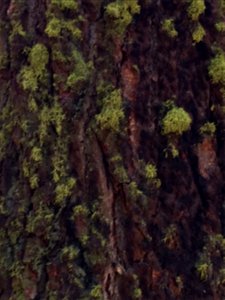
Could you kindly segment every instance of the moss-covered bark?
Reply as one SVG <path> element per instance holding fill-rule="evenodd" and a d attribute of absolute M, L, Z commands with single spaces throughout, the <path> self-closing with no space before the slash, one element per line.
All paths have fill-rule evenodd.
<path fill-rule="evenodd" d="M 223 299 L 225 295 L 225 213 L 224 209 L 225 155 L 225 101 L 225 66 L 224 23 L 225 3 L 221 0 L 160 0 L 44 0 L 2 0 L 0 4 L 0 247 L 0 299 L 20 300 L 35 299 L 103 299 L 107 300 L 138 299 L 154 300 L 185 299 Z"/>

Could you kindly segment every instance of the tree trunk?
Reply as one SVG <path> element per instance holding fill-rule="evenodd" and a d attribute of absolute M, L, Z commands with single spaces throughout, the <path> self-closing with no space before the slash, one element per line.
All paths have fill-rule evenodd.
<path fill-rule="evenodd" d="M 154 300 L 193 299 L 223 299 L 225 295 L 225 208 L 224 204 L 225 154 L 224 134 L 225 130 L 225 88 L 224 24 L 225 5 L 223 0 L 31 0 L 0 0 L 0 225 L 0 299 L 20 300 L 39 299 L 87 299 L 121 300 L 138 299 Z"/>

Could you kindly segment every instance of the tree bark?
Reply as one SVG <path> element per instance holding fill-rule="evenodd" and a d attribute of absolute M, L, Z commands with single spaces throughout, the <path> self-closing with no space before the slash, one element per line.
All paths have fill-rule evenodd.
<path fill-rule="evenodd" d="M 224 54 L 224 1 L 210 0 L 151 0 L 0 0 L 0 245 L 0 299 L 20 300 L 39 299 L 102 299 L 106 300 L 139 299 L 151 300 L 196 299 L 223 299 L 225 295 L 225 240 L 224 181 L 225 177 L 224 108 L 225 63 Z"/>

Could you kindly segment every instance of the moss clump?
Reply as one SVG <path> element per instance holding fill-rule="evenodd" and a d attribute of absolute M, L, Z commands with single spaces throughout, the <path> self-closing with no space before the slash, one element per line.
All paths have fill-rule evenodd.
<path fill-rule="evenodd" d="M 54 16 L 52 16 L 48 22 L 46 28 L 45 27 L 45 32 L 49 37 L 54 38 L 58 38 L 62 37 L 63 33 L 65 30 L 69 32 L 75 39 L 80 39 L 81 37 L 81 31 L 77 26 L 77 20 L 62 20 Z"/>
<path fill-rule="evenodd" d="M 190 0 L 189 3 L 188 9 L 187 11 L 189 16 L 193 21 L 197 21 L 200 15 L 204 12 L 206 7 L 205 8 L 205 4 L 204 0 Z"/>
<path fill-rule="evenodd" d="M 46 46 L 40 43 L 36 44 L 31 48 L 31 50 L 29 56 L 29 61 L 32 68 L 37 76 L 41 76 L 45 70 L 49 59 L 49 54 L 47 49 Z"/>
<path fill-rule="evenodd" d="M 225 22 L 217 22 L 215 25 L 216 30 L 219 32 L 225 32 Z"/>
<path fill-rule="evenodd" d="M 86 206 L 82 205 L 78 205 L 74 207 L 73 210 L 73 217 L 76 218 L 77 216 L 81 216 L 85 217 L 88 216 L 89 211 L 88 210 Z"/>
<path fill-rule="evenodd" d="M 145 172 L 146 178 L 151 180 L 152 179 L 156 178 L 157 176 L 157 170 L 155 165 L 151 164 L 147 164 L 145 168 Z"/>
<path fill-rule="evenodd" d="M 31 48 L 28 59 L 28 60 L 30 64 L 31 65 L 23 67 L 20 73 L 21 83 L 24 90 L 27 90 L 34 91 L 37 89 L 38 85 L 38 81 L 42 81 L 46 74 L 46 66 L 48 62 L 49 58 L 48 50 L 47 49 L 45 45 L 38 43 Z"/>
<path fill-rule="evenodd" d="M 178 34 L 178 33 L 175 28 L 174 23 L 174 21 L 171 17 L 170 19 L 167 19 L 163 21 L 162 26 L 162 30 L 170 37 L 175 38 Z"/>
<path fill-rule="evenodd" d="M 135 288 L 133 292 L 133 299 L 141 299 L 142 295 L 142 290 L 139 288 Z"/>
<path fill-rule="evenodd" d="M 216 127 L 214 123 L 212 122 L 206 122 L 205 124 L 200 127 L 199 131 L 201 135 L 203 135 L 214 136 L 214 135 L 216 131 Z"/>
<path fill-rule="evenodd" d="M 157 170 L 155 165 L 148 163 L 145 167 L 145 176 L 148 181 L 149 182 L 151 186 L 153 186 L 158 189 L 159 187 L 160 189 L 161 183 L 160 179 L 157 178 Z"/>
<path fill-rule="evenodd" d="M 182 135 L 182 133 L 189 130 L 192 121 L 190 116 L 183 108 L 179 107 L 175 107 L 170 110 L 169 110 L 165 116 L 162 121 L 162 134 L 165 135 L 171 134 Z"/>
<path fill-rule="evenodd" d="M 58 183 L 55 190 L 56 197 L 55 198 L 55 203 L 59 205 L 64 204 L 66 198 L 70 196 L 74 187 L 75 187 L 76 182 L 75 178 L 70 177 L 72 178 L 67 178 L 64 182 Z"/>
<path fill-rule="evenodd" d="M 42 152 L 41 148 L 37 147 L 33 147 L 31 154 L 31 158 L 34 160 L 32 161 L 39 162 L 42 160 Z"/>
<path fill-rule="evenodd" d="M 46 27 L 45 32 L 49 37 L 55 37 L 55 38 L 60 36 L 61 34 L 62 27 L 62 23 L 61 20 L 55 17 L 53 17 L 48 23 Z"/>
<path fill-rule="evenodd" d="M 99 300 L 102 300 L 103 298 L 101 285 L 95 285 L 90 292 L 90 294 L 91 298 Z"/>
<path fill-rule="evenodd" d="M 80 251 L 79 250 L 79 249 L 71 245 L 72 246 L 67 246 L 63 248 L 61 252 L 62 258 L 67 260 L 72 261 L 78 257 Z"/>
<path fill-rule="evenodd" d="M 218 294 L 225 296 L 224 284 L 225 282 L 225 238 L 220 234 L 213 234 L 208 236 L 202 251 L 199 256 L 199 259 L 196 264 L 196 270 L 198 275 L 201 280 L 206 281 L 210 284 L 212 290 L 216 290 Z"/>
<path fill-rule="evenodd" d="M 90 62 L 86 63 L 83 58 L 81 54 L 78 50 L 73 50 L 73 52 L 72 57 L 75 63 L 74 69 L 72 73 L 68 76 L 67 81 L 66 83 L 68 87 L 72 88 L 76 88 L 77 86 L 77 84 L 84 82 L 89 78 L 92 68 L 92 63 Z"/>
<path fill-rule="evenodd" d="M 201 24 L 198 24 L 194 31 L 193 30 L 192 37 L 194 42 L 198 43 L 202 40 L 205 35 L 205 31 Z"/>
<path fill-rule="evenodd" d="M 100 128 L 103 130 L 105 129 L 114 132 L 118 132 L 120 128 L 120 123 L 124 118 L 124 113 L 122 107 L 122 103 L 121 90 L 119 89 L 113 89 L 107 96 L 103 98 L 102 103 L 102 108 L 100 113 L 96 115 L 96 121 Z"/>
<path fill-rule="evenodd" d="M 63 9 L 77 10 L 78 6 L 77 0 L 51 0 L 51 4 L 58 6 L 60 9 L 65 10 Z"/>
<path fill-rule="evenodd" d="M 216 84 L 220 84 L 225 85 L 225 56 L 223 52 L 220 52 L 216 54 L 216 56 L 212 59 L 211 60 L 208 69 L 209 75 L 211 78 L 213 83 Z"/>
<path fill-rule="evenodd" d="M 128 0 L 124 1 L 120 0 L 116 0 L 116 1 L 109 3 L 106 7 L 106 16 L 112 21 L 113 25 L 112 24 L 113 29 L 110 30 L 113 35 L 123 36 L 125 32 L 127 27 L 132 21 L 133 15 L 141 13 L 140 12 L 140 6 L 137 1 L 138 0 Z"/>

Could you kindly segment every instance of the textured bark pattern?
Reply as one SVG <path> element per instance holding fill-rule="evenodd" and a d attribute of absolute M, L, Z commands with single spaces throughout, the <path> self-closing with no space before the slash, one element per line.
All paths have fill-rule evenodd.
<path fill-rule="evenodd" d="M 188 14 L 188 0 L 146 0 L 117 2 L 131 4 L 122 8 L 132 18 L 129 22 L 111 15 L 107 9 L 112 1 L 103 0 L 52 1 L 48 0 L 0 0 L 0 233 L 0 299 L 20 300 L 37 299 L 103 299 L 107 300 L 138 299 L 153 300 L 186 299 L 221 299 L 225 296 L 223 275 L 225 254 L 220 242 L 219 250 L 211 255 L 206 256 L 210 265 L 206 265 L 205 273 L 197 268 L 205 247 L 211 251 L 209 238 L 225 235 L 224 187 L 225 177 L 224 102 L 220 87 L 212 83 L 208 74 L 208 66 L 215 53 L 215 47 L 224 48 L 224 33 L 216 31 L 214 24 L 223 20 L 222 0 L 205 0 L 205 9 L 197 21 L 193 21 Z M 179 137 L 162 135 L 162 120 L 165 101 L 171 99 L 189 113 L 192 119 L 191 129 Z M 173 18 L 178 35 L 174 39 L 161 29 L 163 20 Z M 213 136 L 201 136 L 198 129 L 207 121 L 216 123 L 217 131 Z M 206 34 L 198 44 L 193 41 L 192 32 L 199 21 L 204 28 Z M 157 176 L 149 180 L 146 176 L 146 164 L 154 165 L 157 169 Z M 171 142 L 179 152 L 178 156 L 172 157 Z M 140 13 L 134 4 L 140 4 Z"/>

